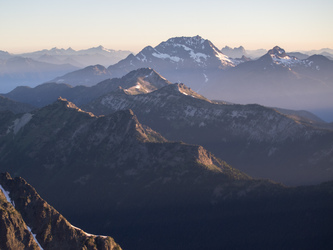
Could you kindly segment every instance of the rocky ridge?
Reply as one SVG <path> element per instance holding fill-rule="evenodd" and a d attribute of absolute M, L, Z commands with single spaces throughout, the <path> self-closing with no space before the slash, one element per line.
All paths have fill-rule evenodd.
<path fill-rule="evenodd" d="M 39 194 L 74 224 L 86 231 L 115 237 L 121 246 L 127 249 L 192 249 L 197 247 L 213 249 L 219 249 L 223 246 L 229 248 L 282 248 L 323 246 L 322 242 L 331 238 L 330 230 L 326 230 L 331 222 L 331 182 L 322 186 L 296 189 L 288 188 L 267 180 L 256 180 L 229 165 L 212 154 L 201 146 L 169 141 L 156 132 L 141 124 L 131 110 L 118 111 L 109 115 L 99 116 L 84 111 L 64 99 L 60 99 L 53 104 L 25 115 L 7 115 L 4 123 L 0 123 L 0 171 L 10 171 L 13 176 L 22 176 L 34 185 Z M 168 94 L 164 95 L 177 104 L 177 98 L 185 97 L 188 102 L 195 100 L 209 104 L 215 103 L 194 96 L 192 90 L 180 85 L 168 85 L 163 88 Z M 16 191 L 10 188 L 21 186 L 22 178 L 1 182 L 10 184 L 3 186 L 17 206 L 21 204 Z M 26 214 L 35 218 L 32 212 L 40 210 L 27 201 L 22 217 Z M 87 235 L 83 232 L 69 228 L 74 235 Z M 41 245 L 38 230 L 31 226 L 33 232 Z M 89 236 L 87 244 L 95 246 L 96 241 Z M 294 238 L 295 232 L 299 233 L 301 240 Z M 304 224 L 311 229 L 304 231 Z M 6 174 L 0 178 L 10 179 Z M 41 221 L 41 225 L 50 225 Z M 27 195 L 32 194 L 28 188 Z M 242 241 L 238 240 L 241 233 Z M 134 97 L 143 95 L 129 95 Z"/>
<path fill-rule="evenodd" d="M 123 110 L 110 115 L 97 117 L 91 113 L 85 112 L 66 100 L 60 98 L 57 102 L 30 114 L 19 127 L 4 125 L 3 131 L 7 130 L 1 137 L 1 171 L 10 171 L 27 179 L 37 187 L 43 195 L 52 191 L 54 187 L 50 183 L 62 181 L 64 187 L 77 186 L 81 186 L 99 189 L 100 180 L 108 176 L 112 181 L 107 185 L 111 187 L 130 180 L 138 183 L 142 183 L 142 175 L 146 175 L 147 183 L 159 183 L 168 180 L 166 187 L 173 183 L 177 185 L 182 185 L 182 179 L 192 182 L 190 176 L 196 176 L 193 181 L 198 185 L 206 182 L 206 177 L 197 178 L 200 172 L 203 176 L 216 176 L 217 180 L 250 180 L 248 176 L 231 167 L 208 152 L 200 146 L 169 142 L 159 134 L 147 127 L 140 124 L 131 110 Z M 46 178 L 40 179 L 41 173 Z M 100 176 L 101 170 L 105 175 Z M 61 192 L 66 190 L 61 188 Z"/>
<path fill-rule="evenodd" d="M 290 184 L 304 184 L 312 181 L 319 182 L 333 178 L 327 171 L 330 167 L 330 154 L 332 146 L 331 140 L 332 136 L 332 127 L 328 124 L 313 118 L 291 115 L 285 110 L 281 112 L 277 109 L 268 108 L 258 105 L 246 105 L 222 104 L 211 101 L 193 91 L 183 84 L 173 84 L 147 94 L 132 95 L 124 91 L 111 92 L 95 100 L 83 108 L 97 114 L 107 114 L 124 109 L 132 109 L 142 122 L 172 140 L 180 140 L 191 143 L 202 145 L 219 156 L 251 175 L 263 178 L 270 178 Z M 293 160 L 302 158 L 298 163 Z M 310 172 L 305 174 L 307 167 Z M 287 160 L 281 162 L 281 157 Z M 319 171 L 317 166 L 322 164 Z M 310 153 L 304 156 L 305 151 Z M 318 147 L 308 146 L 312 144 Z M 294 148 L 291 153 L 290 147 Z"/>
<path fill-rule="evenodd" d="M 2 235 L 1 240 L 2 249 L 8 248 L 25 249 L 89 249 L 94 250 L 101 249 L 106 250 L 117 249 L 121 249 L 119 245 L 110 237 L 104 236 L 98 236 L 87 233 L 80 229 L 73 226 L 60 214 L 51 206 L 40 197 L 34 188 L 32 188 L 23 178 L 12 178 L 8 173 L 0 174 L 0 182 L 2 193 L 0 191 L 2 220 L 2 229 L 7 232 L 6 235 Z"/>

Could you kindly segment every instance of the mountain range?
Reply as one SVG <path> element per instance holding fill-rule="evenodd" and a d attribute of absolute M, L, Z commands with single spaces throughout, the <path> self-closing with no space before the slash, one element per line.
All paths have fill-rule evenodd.
<path fill-rule="evenodd" d="M 76 58 L 99 61 L 82 69 L 53 76 L 37 87 L 21 86 L 0 97 L 0 249 L 122 249 L 195 249 L 332 249 L 333 201 L 333 124 L 308 111 L 289 108 L 300 107 L 319 113 L 332 111 L 333 62 L 324 55 L 307 55 L 302 52 L 288 53 L 277 46 L 255 58 L 242 47 L 236 48 L 225 47 L 221 51 L 211 42 L 199 36 L 171 38 L 155 47 L 148 46 L 136 55 L 130 54 L 124 59 L 106 68 L 103 59 L 121 54 L 101 47 L 80 51 L 57 49 L 39 51 L 19 57 L 0 51 L 0 63 L 5 76 L 10 71 L 9 62 L 19 62 L 12 67 L 12 77 L 17 77 L 15 70 L 30 65 L 28 70 L 17 70 L 26 80 L 41 69 L 53 71 L 56 67 L 65 67 L 63 61 L 77 63 Z"/>
<path fill-rule="evenodd" d="M 264 107 L 259 105 L 237 105 L 218 103 L 209 100 L 190 89 L 183 84 L 170 84 L 153 92 L 134 95 L 125 89 L 120 89 L 115 92 L 111 92 L 98 98 L 87 105 L 83 106 L 84 109 L 98 115 L 103 115 L 126 109 L 132 109 L 141 122 L 159 132 L 169 139 L 202 145 L 219 157 L 252 176 L 263 178 L 268 178 L 291 185 L 319 183 L 333 178 L 331 167 L 332 158 L 333 126 L 307 113 L 296 113 L 291 111 Z"/>
<path fill-rule="evenodd" d="M 91 87 L 79 86 L 73 87 L 63 84 L 49 83 L 33 88 L 20 87 L 7 94 L 5 98 L 10 98 L 16 101 L 28 103 L 33 106 L 42 107 L 56 101 L 59 96 L 66 98 L 82 108 L 97 115 L 105 115 L 121 110 L 132 109 L 142 123 L 149 126 L 171 140 L 181 141 L 202 145 L 219 157 L 252 176 L 263 178 L 269 178 L 289 185 L 312 184 L 332 179 L 331 169 L 332 153 L 332 124 L 327 123 L 310 113 L 276 108 L 269 108 L 258 105 L 237 105 L 212 101 L 197 93 L 183 84 L 172 84 L 151 68 L 134 70 L 121 78 L 115 78 L 103 81 Z"/>
<path fill-rule="evenodd" d="M 332 75 L 333 65 L 332 61 L 323 56 L 316 55 L 303 60 L 287 55 L 284 50 L 278 47 L 273 47 L 267 54 L 256 60 L 246 62 L 219 74 L 218 77 L 199 92 L 211 99 L 221 99 L 236 103 L 257 103 L 269 106 L 292 109 L 304 109 L 312 112 L 329 121 L 332 120 L 332 109 L 333 105 L 331 96 L 333 92 L 333 79 Z"/>
<path fill-rule="evenodd" d="M 90 65 L 101 64 L 108 65 L 113 64 L 126 57 L 131 52 L 127 51 L 118 51 L 106 49 L 102 46 L 76 51 L 70 48 L 66 49 L 68 50 L 55 48 L 48 50 L 44 50 L 21 54 L 11 54 L 4 51 L 0 51 L 0 93 L 8 92 L 12 90 L 17 86 L 28 86 L 32 87 L 50 80 L 56 77 Z"/>
<path fill-rule="evenodd" d="M 49 207 L 23 179 L 10 177 L 7 173 L 1 175 L 0 184 L 13 202 L 5 201 L 1 194 L 2 213 L 9 217 L 7 208 L 16 215 L 15 209 L 21 213 L 23 229 L 25 224 L 31 228 L 30 239 L 35 233 L 38 243 L 70 244 L 57 239 L 70 234 L 74 243 L 78 241 L 93 246 L 102 240 L 116 248 L 116 243 L 110 238 L 91 236 L 83 231 L 106 235 L 112 235 L 124 249 L 192 249 L 196 248 L 217 249 L 224 247 L 231 249 L 270 249 L 293 248 L 312 249 L 316 247 L 330 250 L 332 233 L 330 229 L 333 219 L 331 211 L 333 207 L 331 196 L 333 188 L 331 181 L 317 186 L 294 188 L 288 188 L 267 180 L 257 180 L 232 167 L 200 146 L 168 141 L 158 133 L 146 126 L 142 125 L 131 110 L 121 110 L 108 115 L 98 116 L 80 109 L 61 97 L 55 102 L 38 110 L 23 114 L 6 113 L 6 118 L 1 112 L 0 139 L 0 172 L 8 171 L 14 176 L 21 176 L 34 186 L 39 194 L 68 219 L 84 231 L 74 228 L 61 216 Z M 188 96 L 192 92 L 184 86 L 169 84 L 151 93 L 167 88 L 178 88 L 190 98 L 198 98 L 201 102 L 207 102 L 204 98 Z M 175 102 L 176 97 L 170 96 Z"/>
<path fill-rule="evenodd" d="M 223 186 L 240 179 L 239 186 L 250 185 L 254 190 L 259 182 L 249 182 L 251 178 L 228 165 L 199 146 L 169 142 L 160 135 L 148 128 L 141 125 L 131 111 L 120 111 L 108 116 L 97 117 L 79 109 L 73 104 L 62 99 L 35 112 L 22 115 L 6 116 L 6 122 L 1 122 L 1 171 L 9 171 L 17 175 L 22 176 L 35 186 L 40 194 L 61 211 L 71 218 L 74 222 L 98 231 L 113 228 L 112 215 L 131 209 L 151 209 L 155 207 L 162 209 L 167 204 L 180 206 L 193 202 L 214 198 L 213 193 L 214 189 L 221 187 L 218 195 L 226 195 L 223 190 Z M 103 214 L 103 223 L 100 218 L 95 218 Z M 122 223 L 117 222 L 117 227 L 121 227 Z M 211 192 L 210 198 L 204 195 Z"/>
<path fill-rule="evenodd" d="M 61 75 L 78 69 L 78 68 L 69 64 L 53 64 L 37 61 L 33 59 L 15 56 L 12 56 L 7 59 L 3 60 L 0 59 L 0 92 L 7 92 L 12 90 L 17 86 L 22 86 L 26 85 L 31 86 L 35 86 L 43 82 L 53 78 L 58 75 Z"/>
<path fill-rule="evenodd" d="M 221 49 L 221 51 L 222 53 L 231 58 L 242 58 L 244 56 L 249 57 L 249 55 L 248 53 L 243 46 L 241 46 L 237 48 L 232 48 L 228 46 L 226 46 Z M 261 56 L 268 52 L 266 50 L 262 50 L 263 53 L 259 55 Z"/>
<path fill-rule="evenodd" d="M 226 46 L 221 49 L 221 52 L 229 57 L 234 58 L 240 58 L 244 56 L 248 57 L 252 59 L 257 59 L 262 56 L 266 54 L 268 51 L 264 49 L 251 50 L 247 50 L 242 46 L 232 48 L 228 46 Z M 297 57 L 299 59 L 306 59 L 311 56 L 314 55 L 322 55 L 326 57 L 331 60 L 333 60 L 333 50 L 328 48 L 324 48 L 320 50 L 303 51 L 295 52 L 287 52 L 288 55 L 291 56 Z"/>
<path fill-rule="evenodd" d="M 244 104 L 255 103 L 267 106 L 298 110 L 308 110 L 327 121 L 333 121 L 332 110 L 333 76 L 333 62 L 326 57 L 319 55 L 308 56 L 298 53 L 287 54 L 282 48 L 276 46 L 259 58 L 251 60 L 245 57 L 234 59 L 224 54 L 211 42 L 199 36 L 193 37 L 179 37 L 171 38 L 155 47 L 147 46 L 136 55 L 131 54 L 126 58 L 107 68 L 100 67 L 98 72 L 89 73 L 89 67 L 54 79 L 53 81 L 66 83 L 74 86 L 78 84 L 85 84 L 90 86 L 98 83 L 102 79 L 121 77 L 133 70 L 140 68 L 150 67 L 174 83 L 184 83 L 195 91 L 211 99 Z M 224 47 L 225 54 L 233 50 Z M 306 59 L 299 59 L 293 55 L 299 56 Z M 237 48 L 244 52 L 243 47 Z"/>
<path fill-rule="evenodd" d="M 38 51 L 31 52 L 18 54 L 12 54 L 5 52 L 0 53 L 0 59 L 12 57 L 15 56 L 19 57 L 28 58 L 41 62 L 49 63 L 54 64 L 70 64 L 80 68 L 96 64 L 101 64 L 107 66 L 116 63 L 120 60 L 124 58 L 132 52 L 128 51 L 108 49 L 100 45 L 100 46 L 87 49 L 75 50 L 71 48 L 65 49 L 53 48 L 49 50 L 45 49 Z"/>

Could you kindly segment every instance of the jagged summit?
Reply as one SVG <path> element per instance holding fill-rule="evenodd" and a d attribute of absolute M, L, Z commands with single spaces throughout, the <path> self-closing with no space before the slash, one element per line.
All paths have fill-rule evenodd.
<path fill-rule="evenodd" d="M 303 62 L 297 58 L 293 56 L 289 56 L 285 51 L 285 50 L 278 46 L 276 46 L 270 50 L 263 56 L 258 59 L 259 62 L 263 62 L 267 64 L 267 67 L 270 63 L 271 67 L 273 65 L 279 65 L 283 67 L 288 68 L 297 65 L 302 64 Z"/>
<path fill-rule="evenodd" d="M 232 48 L 228 46 L 226 46 L 221 49 L 221 52 L 229 57 L 234 58 L 242 58 L 243 56 L 247 57 L 248 56 L 246 52 L 244 47 L 243 46 L 237 47 Z"/>
<path fill-rule="evenodd" d="M 134 70 L 130 72 L 121 78 L 121 79 L 125 79 L 128 81 L 132 79 L 134 80 L 141 79 L 146 79 L 146 80 L 151 82 L 152 84 L 154 81 L 158 81 L 156 83 L 157 85 L 162 84 L 160 85 L 165 85 L 172 84 L 153 69 L 149 67 L 146 68 L 140 68 L 136 70 Z"/>
<path fill-rule="evenodd" d="M 107 80 L 98 85 L 114 85 L 114 86 L 118 85 L 117 88 L 120 87 L 129 94 L 134 95 L 144 93 L 148 93 L 168 85 L 171 83 L 158 73 L 151 68 L 139 68 L 141 69 L 134 70 L 130 72 L 124 76 L 120 78 Z"/>
<path fill-rule="evenodd" d="M 155 49 L 156 51 L 160 52 L 160 55 L 154 55 L 157 56 L 163 57 L 164 53 L 171 56 L 176 61 L 181 61 L 189 58 L 195 61 L 195 62 L 204 66 L 208 66 L 209 62 L 209 59 L 213 60 L 217 58 L 223 67 L 231 67 L 236 66 L 234 62 L 220 51 L 212 42 L 199 36 L 193 37 L 179 37 L 171 38 L 166 41 L 159 44 Z M 177 55 L 181 55 L 178 60 Z"/>
<path fill-rule="evenodd" d="M 279 57 L 277 58 L 282 58 L 287 57 L 287 54 L 286 54 L 284 49 L 280 48 L 279 46 L 275 46 L 275 47 L 270 50 L 269 50 L 267 54 L 271 55 L 272 56 Z"/>
<path fill-rule="evenodd" d="M 75 104 L 60 96 L 55 103 L 51 104 L 50 106 L 63 108 L 67 108 L 75 110 L 79 112 L 85 113 L 92 117 L 96 117 L 90 112 L 88 112 L 84 111 L 76 106 Z"/>
<path fill-rule="evenodd" d="M 202 36 L 196 35 L 198 36 L 190 37 L 176 37 L 168 39 L 165 43 L 183 44 L 185 44 L 192 47 L 196 47 L 201 45 L 207 40 L 201 37 Z"/>
<path fill-rule="evenodd" d="M 134 67 L 138 68 L 143 67 L 152 67 L 162 74 L 165 67 L 176 66 L 177 69 L 194 68 L 206 69 L 215 67 L 216 68 L 223 68 L 234 67 L 237 63 L 232 60 L 225 55 L 210 41 L 199 36 L 195 36 L 193 37 L 175 37 L 161 43 L 155 47 L 147 46 L 135 56 L 129 56 L 115 65 L 110 66 L 108 69 L 111 71 L 117 69 L 123 69 L 126 67 Z"/>

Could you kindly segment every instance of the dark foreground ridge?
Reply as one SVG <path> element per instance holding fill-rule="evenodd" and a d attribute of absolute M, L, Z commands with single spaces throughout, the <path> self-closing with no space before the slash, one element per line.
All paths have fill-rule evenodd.
<path fill-rule="evenodd" d="M 1 218 L 0 222 L 1 234 L 0 249 L 62 249 L 121 250 L 120 246 L 110 237 L 104 236 L 98 236 L 87 233 L 80 229 L 73 226 L 57 211 L 39 196 L 35 189 L 27 183 L 24 179 L 17 177 L 13 179 L 7 172 L 0 174 L 0 184 L 2 191 L 0 194 L 0 212 Z"/>

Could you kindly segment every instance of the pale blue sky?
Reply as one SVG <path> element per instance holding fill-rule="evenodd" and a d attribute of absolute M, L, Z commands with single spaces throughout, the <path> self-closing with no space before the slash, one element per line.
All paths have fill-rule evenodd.
<path fill-rule="evenodd" d="M 242 45 L 247 49 L 253 49 L 262 48 L 269 49 L 276 45 L 283 47 L 288 51 L 318 49 L 326 47 L 333 47 L 333 0 L 283 0 L 279 1 L 263 0 L 232 0 L 228 1 L 208 0 L 175 0 L 161 1 L 143 0 L 139 1 L 129 0 L 118 1 L 108 0 L 59 0 L 55 1 L 43 0 L 0 0 L 0 50 L 16 53 L 56 47 L 61 48 L 71 47 L 77 50 L 102 45 L 107 48 L 129 50 L 137 52 L 147 45 L 155 46 L 171 37 L 180 36 L 192 36 L 199 35 L 210 40 L 221 49 L 225 44 L 233 47 Z"/>

